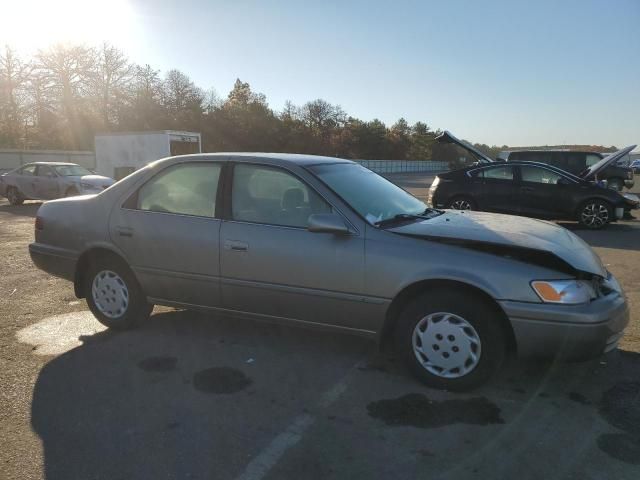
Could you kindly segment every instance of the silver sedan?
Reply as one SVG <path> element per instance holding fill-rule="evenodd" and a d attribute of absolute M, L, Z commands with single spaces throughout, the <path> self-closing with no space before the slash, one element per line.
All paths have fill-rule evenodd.
<path fill-rule="evenodd" d="M 627 303 L 619 285 L 587 243 L 563 228 L 545 221 L 479 212 L 435 210 L 383 178 L 355 163 L 341 159 L 300 155 L 270 154 L 209 154 L 168 158 L 153 163 L 97 195 L 55 200 L 41 205 L 36 220 L 35 242 L 30 245 L 31 258 L 39 268 L 74 282 L 77 297 L 84 297 L 97 320 L 114 329 L 130 328 L 150 315 L 154 304 L 219 311 L 247 318 L 326 328 L 373 337 L 393 345 L 419 379 L 432 386 L 456 390 L 470 389 L 484 382 L 497 370 L 509 350 L 523 356 L 538 355 L 585 359 L 615 348 L 629 319 Z"/>
<path fill-rule="evenodd" d="M 77 164 L 56 162 L 34 162 L 0 175 L 0 195 L 5 196 L 13 206 L 21 204 L 26 200 L 47 200 L 84 194 L 91 194 L 99 192 L 115 183 L 113 179 L 95 174 L 87 169 Z"/>

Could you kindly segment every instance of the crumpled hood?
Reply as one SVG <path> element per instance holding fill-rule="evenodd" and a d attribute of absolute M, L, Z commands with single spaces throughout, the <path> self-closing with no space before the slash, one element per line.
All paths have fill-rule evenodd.
<path fill-rule="evenodd" d="M 456 244 L 463 245 L 465 241 L 496 246 L 512 247 L 551 253 L 577 270 L 605 277 L 607 273 L 600 259 L 590 246 L 576 235 L 564 228 L 550 222 L 522 217 L 481 212 L 447 210 L 444 214 L 429 220 L 421 221 L 390 229 L 391 232 L 434 240 L 454 240 Z"/>

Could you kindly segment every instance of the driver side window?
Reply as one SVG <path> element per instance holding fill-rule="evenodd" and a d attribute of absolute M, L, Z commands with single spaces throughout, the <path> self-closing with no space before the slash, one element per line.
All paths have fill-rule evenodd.
<path fill-rule="evenodd" d="M 232 191 L 232 215 L 234 220 L 283 226 L 307 228 L 309 216 L 316 213 L 330 213 L 332 209 L 330 205 L 313 190 L 297 178 L 283 170 L 265 166 L 236 164 L 234 168 Z"/>
<path fill-rule="evenodd" d="M 538 167 L 526 166 L 520 166 L 521 172 L 522 181 L 526 182 L 548 184 L 557 184 L 560 179 L 565 177 L 561 175 L 546 169 Z"/>

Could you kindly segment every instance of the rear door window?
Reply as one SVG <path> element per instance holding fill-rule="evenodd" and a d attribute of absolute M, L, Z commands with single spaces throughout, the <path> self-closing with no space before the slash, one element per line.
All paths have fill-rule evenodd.
<path fill-rule="evenodd" d="M 222 165 L 215 163 L 202 163 L 179 164 L 161 172 L 142 186 L 138 193 L 137 206 L 139 210 L 197 216 L 214 217 L 215 213 L 217 191 Z"/>
<path fill-rule="evenodd" d="M 24 167 L 19 171 L 20 176 L 21 175 L 30 176 L 34 176 L 35 174 L 36 169 L 37 165 L 28 165 Z"/>
<path fill-rule="evenodd" d="M 512 181 L 514 178 L 514 171 L 513 167 L 509 166 L 502 166 L 498 167 L 493 167 L 484 169 L 479 172 L 481 172 L 480 176 L 485 179 Z"/>

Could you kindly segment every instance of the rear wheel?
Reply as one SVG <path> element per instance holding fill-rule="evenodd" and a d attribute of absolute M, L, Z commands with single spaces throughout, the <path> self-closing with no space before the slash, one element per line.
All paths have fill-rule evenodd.
<path fill-rule="evenodd" d="M 498 369 L 504 358 L 506 350 L 506 336 L 501 324 L 499 311 L 478 295 L 468 291 L 455 292 L 445 289 L 438 289 L 422 295 L 416 298 L 408 304 L 399 317 L 396 332 L 396 349 L 416 377 L 426 384 L 432 387 L 456 391 L 470 390 L 486 382 Z"/>
<path fill-rule="evenodd" d="M 13 205 L 19 205 L 23 204 L 24 200 L 24 198 L 17 188 L 13 187 L 8 187 L 7 192 L 7 198 L 10 204 Z"/>
<path fill-rule="evenodd" d="M 115 256 L 105 256 L 92 261 L 84 277 L 84 291 L 87 304 L 94 315 L 101 323 L 110 328 L 123 330 L 131 328 L 139 322 L 149 317 L 153 307 L 147 302 L 143 291 L 134 275 L 126 264 L 119 258 Z"/>
<path fill-rule="evenodd" d="M 459 210 L 476 210 L 476 204 L 474 200 L 470 197 L 466 196 L 456 196 L 449 201 L 446 205 L 446 208 L 454 209 Z"/>
<path fill-rule="evenodd" d="M 598 199 L 592 199 L 584 202 L 578 209 L 578 220 L 580 224 L 587 228 L 595 230 L 603 228 L 612 220 L 613 212 L 612 206 L 606 201 Z"/>

